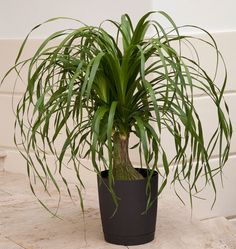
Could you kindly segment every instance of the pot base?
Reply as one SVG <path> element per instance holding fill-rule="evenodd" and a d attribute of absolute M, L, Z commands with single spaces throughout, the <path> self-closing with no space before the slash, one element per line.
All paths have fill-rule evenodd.
<path fill-rule="evenodd" d="M 133 245 L 138 245 L 147 243 L 155 239 L 154 238 L 155 233 L 154 232 L 152 233 L 143 235 L 135 236 L 122 236 L 111 234 L 105 234 L 104 236 L 105 240 L 109 243 L 120 245 L 130 246 Z"/>

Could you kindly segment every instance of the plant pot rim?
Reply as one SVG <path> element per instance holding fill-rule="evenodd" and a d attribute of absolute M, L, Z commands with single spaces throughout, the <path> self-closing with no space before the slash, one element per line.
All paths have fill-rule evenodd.
<path fill-rule="evenodd" d="M 147 168 L 141 168 L 135 167 L 135 169 L 139 171 L 144 177 L 143 179 L 127 180 L 120 180 L 114 179 L 115 182 L 133 182 L 142 181 L 146 181 L 148 177 L 148 172 L 151 172 L 152 170 Z M 99 173 L 101 174 L 98 174 L 98 178 L 102 178 L 104 180 L 108 180 L 108 174 L 109 170 L 104 170 Z M 158 172 L 157 170 L 153 170 L 152 176 L 152 178 L 156 176 L 158 176 Z"/>

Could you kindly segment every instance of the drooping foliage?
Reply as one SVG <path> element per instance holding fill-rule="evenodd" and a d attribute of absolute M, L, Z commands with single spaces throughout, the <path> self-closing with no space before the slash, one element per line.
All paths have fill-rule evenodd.
<path fill-rule="evenodd" d="M 54 33 L 47 38 L 36 51 L 32 58 L 21 61 L 21 57 L 29 36 L 25 40 L 21 47 L 14 66 L 7 74 L 14 69 L 20 75 L 21 67 L 27 67 L 28 71 L 27 82 L 27 89 L 16 110 L 16 126 L 20 131 L 20 136 L 16 137 L 15 141 L 27 162 L 27 168 L 31 183 L 35 174 L 47 190 L 47 179 L 51 180 L 60 193 L 60 188 L 54 176 L 54 167 L 46 160 L 49 152 L 55 155 L 57 166 L 56 171 L 61 177 L 70 192 L 63 169 L 68 162 L 73 163 L 73 169 L 78 178 L 78 182 L 83 185 L 83 181 L 80 174 L 81 158 L 90 156 L 94 170 L 98 175 L 102 169 L 109 169 L 110 187 L 113 180 L 113 167 L 116 162 L 113 158 L 114 141 L 117 136 L 121 139 L 128 139 L 132 136 L 138 137 L 138 143 L 133 146 L 140 154 L 140 164 L 144 167 L 159 171 L 158 166 L 163 166 L 162 177 L 159 193 L 163 190 L 170 174 L 170 166 L 173 165 L 173 176 L 170 181 L 179 183 L 190 192 L 190 196 L 198 192 L 197 183 L 202 176 L 206 184 L 210 183 L 216 193 L 214 177 L 217 173 L 221 173 L 223 166 L 228 159 L 232 129 L 228 113 L 228 108 L 223 96 L 227 77 L 223 59 L 212 36 L 207 31 L 200 29 L 208 38 L 207 40 L 182 34 L 171 18 L 164 11 L 146 13 L 134 27 L 128 15 L 122 15 L 121 22 L 109 21 L 117 31 L 114 36 L 105 31 L 103 24 L 98 27 L 88 26 L 78 23 L 78 29 L 62 30 Z M 206 141 L 202 122 L 194 104 L 194 94 L 196 90 L 210 97 L 216 111 L 217 123 L 210 139 Z M 216 76 L 211 77 L 201 66 L 197 51 L 194 47 L 194 41 L 201 42 L 210 49 L 215 51 L 216 59 L 215 69 L 217 74 L 220 60 L 223 65 L 225 76 L 220 88 L 215 85 Z M 175 153 L 171 159 L 163 146 L 163 129 L 173 137 Z M 218 166 L 213 168 L 210 163 L 210 159 L 214 152 L 219 153 L 219 161 Z M 58 150 L 55 145 L 62 132 L 66 135 L 62 145 Z M 171 28 L 165 29 L 158 20 L 160 16 L 168 21 Z M 181 51 L 187 46 L 192 50 L 195 56 L 188 56 Z M 156 19 L 150 19 L 150 15 L 157 15 Z M 57 21 L 53 19 L 46 22 Z"/>

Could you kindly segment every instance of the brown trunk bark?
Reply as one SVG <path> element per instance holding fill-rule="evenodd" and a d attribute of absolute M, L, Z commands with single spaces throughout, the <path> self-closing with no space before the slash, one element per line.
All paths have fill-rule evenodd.
<path fill-rule="evenodd" d="M 113 173 L 114 179 L 119 180 L 130 180 L 143 179 L 143 176 L 137 171 L 135 169 L 132 165 L 131 161 L 130 161 L 128 149 L 129 137 L 127 136 L 122 135 L 117 132 L 113 135 L 113 146 L 114 144 L 113 153 Z"/>

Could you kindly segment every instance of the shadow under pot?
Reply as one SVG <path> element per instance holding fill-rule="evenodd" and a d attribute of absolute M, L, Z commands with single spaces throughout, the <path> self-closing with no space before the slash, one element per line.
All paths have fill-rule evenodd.
<path fill-rule="evenodd" d="M 156 223 L 157 207 L 158 174 L 155 170 L 151 178 L 151 200 L 153 203 L 151 207 L 145 213 L 147 201 L 149 196 L 146 191 L 147 177 L 150 171 L 146 169 L 137 169 L 144 177 L 144 179 L 131 181 L 115 180 L 113 188 L 118 198 L 118 208 L 114 215 L 114 212 L 116 208 L 111 195 L 108 189 L 108 171 L 101 172 L 101 179 L 98 175 L 98 187 L 99 201 L 102 224 L 105 240 L 109 243 L 121 245 L 137 245 L 147 243 L 154 239 Z"/>

